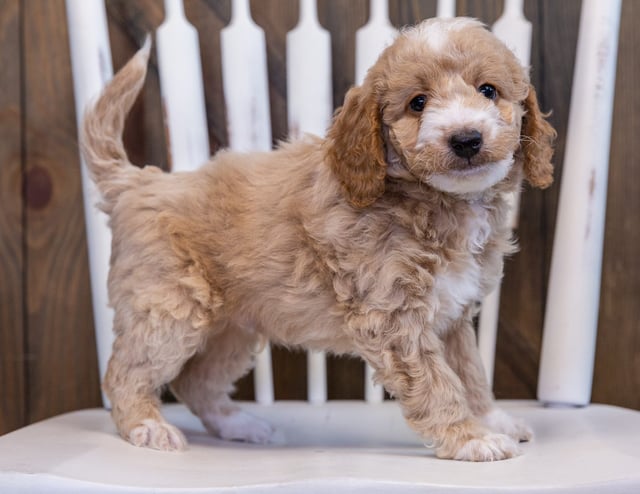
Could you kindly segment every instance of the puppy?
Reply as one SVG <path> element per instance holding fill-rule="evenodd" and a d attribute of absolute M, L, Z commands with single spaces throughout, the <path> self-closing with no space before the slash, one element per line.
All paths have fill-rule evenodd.
<path fill-rule="evenodd" d="M 167 382 L 210 432 L 223 438 L 268 442 L 271 426 L 239 409 L 229 398 L 233 382 L 249 370 L 256 345 L 264 339 L 280 344 L 362 356 L 374 369 L 376 378 L 397 400 L 411 428 L 435 446 L 438 457 L 477 461 L 498 460 L 519 455 L 518 441 L 531 439 L 531 429 L 496 409 L 477 353 L 472 320 L 478 302 L 500 282 L 504 255 L 514 250 L 507 224 L 507 195 L 519 188 L 524 177 L 534 187 L 547 187 L 552 181 L 551 153 L 554 131 L 541 114 L 527 74 L 510 51 L 476 20 L 461 18 L 449 20 L 432 19 L 404 30 L 371 68 L 362 86 L 350 89 L 324 140 L 310 135 L 266 153 L 219 152 L 196 172 L 167 174 L 154 167 L 131 166 L 121 140 L 124 120 L 144 81 L 149 49 L 145 45 L 113 79 L 84 119 L 83 149 L 90 172 L 102 195 L 101 208 L 109 215 L 113 238 L 109 288 L 116 337 L 104 387 L 113 405 L 112 416 L 121 435 L 133 444 L 163 450 L 185 449 L 185 437 L 160 415 L 158 391 Z"/>

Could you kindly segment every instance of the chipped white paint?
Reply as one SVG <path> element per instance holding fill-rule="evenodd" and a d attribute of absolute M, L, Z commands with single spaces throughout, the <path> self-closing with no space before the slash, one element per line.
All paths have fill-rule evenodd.
<path fill-rule="evenodd" d="M 590 400 L 597 329 L 610 141 L 621 0 L 602 2 L 598 0 L 584 0 L 582 7 L 565 154 L 549 284 L 538 388 L 538 397 L 542 402 L 579 405 L 587 405 Z"/>
<path fill-rule="evenodd" d="M 66 6 L 77 121 L 80 130 L 85 108 L 88 103 L 96 97 L 113 75 L 105 9 L 103 0 L 66 0 Z M 96 186 L 89 176 L 86 166 L 81 156 L 81 172 L 88 250 L 94 319 L 100 378 L 104 378 L 114 339 L 112 327 L 114 315 L 113 310 L 108 305 L 107 281 L 108 277 L 111 239 L 111 231 L 107 225 L 108 219 L 106 215 L 97 209 L 96 204 L 101 200 Z M 109 407 L 109 402 L 104 391 L 102 397 L 105 407 Z"/>
<path fill-rule="evenodd" d="M 270 150 L 272 145 L 265 36 L 263 30 L 255 24 L 251 17 L 249 0 L 232 0 L 232 20 L 221 32 L 221 57 L 223 73 L 223 86 L 227 115 L 227 124 L 229 144 L 232 150 L 243 151 Z"/>
<path fill-rule="evenodd" d="M 528 67 L 530 63 L 531 46 L 532 38 L 532 24 L 524 16 L 524 0 L 506 0 L 503 13 L 492 26 L 492 32 L 512 50 L 520 62 L 523 67 Z"/>
<path fill-rule="evenodd" d="M 165 0 L 165 19 L 156 32 L 159 79 L 167 132 L 170 161 L 172 171 L 183 171 L 196 169 L 210 158 L 210 154 L 199 44 L 197 30 L 186 20 L 182 0 Z"/>
<path fill-rule="evenodd" d="M 330 123 L 333 110 L 331 58 L 331 41 L 329 32 L 320 26 L 317 17 L 317 6 L 315 0 L 300 0 L 300 19 L 298 25 L 287 34 L 287 91 L 289 135 L 297 138 L 304 133 L 311 133 L 323 137 Z"/>

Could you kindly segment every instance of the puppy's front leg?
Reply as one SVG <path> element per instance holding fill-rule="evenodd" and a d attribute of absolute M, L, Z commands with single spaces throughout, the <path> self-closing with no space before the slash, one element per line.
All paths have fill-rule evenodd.
<path fill-rule="evenodd" d="M 521 420 L 512 417 L 502 410 L 496 407 L 493 398 L 478 349 L 470 311 L 450 328 L 443 338 L 446 359 L 449 365 L 456 373 L 464 386 L 469 407 L 474 415 L 480 419 L 492 431 L 509 435 L 516 441 L 530 441 L 533 436 L 532 430 Z"/>
<path fill-rule="evenodd" d="M 485 371 L 477 347 L 476 339 L 471 320 L 471 315 L 469 314 L 453 324 L 442 337 L 446 359 L 448 364 L 456 373 L 464 386 L 469 407 L 474 415 L 481 417 L 488 413 L 493 408 L 493 399 L 489 384 L 487 381 Z"/>
<path fill-rule="evenodd" d="M 482 424 L 469 407 L 463 383 L 446 360 L 443 342 L 436 334 L 418 323 L 425 319 L 412 311 L 397 311 L 392 314 L 380 315 L 370 310 L 366 315 L 351 321 L 351 328 L 355 330 L 357 340 L 365 357 L 376 370 L 376 376 L 400 403 L 405 417 L 411 427 L 428 442 L 434 443 L 437 457 L 471 461 L 489 461 L 506 459 L 520 454 L 517 443 L 507 435 L 494 433 Z M 380 321 L 385 321 L 386 331 L 380 332 Z"/>

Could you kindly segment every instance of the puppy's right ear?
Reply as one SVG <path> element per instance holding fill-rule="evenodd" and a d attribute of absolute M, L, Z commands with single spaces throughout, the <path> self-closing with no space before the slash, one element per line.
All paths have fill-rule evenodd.
<path fill-rule="evenodd" d="M 525 178 L 533 187 L 544 188 L 548 187 L 553 182 L 553 166 L 551 162 L 553 151 L 553 144 L 557 134 L 553 127 L 547 122 L 539 107 L 535 89 L 530 85 L 528 94 L 523 103 L 525 111 L 523 118 L 521 144 L 523 153 Z"/>
<path fill-rule="evenodd" d="M 386 163 L 380 111 L 375 96 L 369 91 L 360 87 L 354 87 L 347 93 L 343 107 L 336 112 L 333 123 L 328 132 L 328 143 L 327 158 L 332 171 L 340 182 L 344 193 L 350 204 L 358 208 L 364 208 L 370 205 L 384 193 L 384 182 L 386 174 Z"/>

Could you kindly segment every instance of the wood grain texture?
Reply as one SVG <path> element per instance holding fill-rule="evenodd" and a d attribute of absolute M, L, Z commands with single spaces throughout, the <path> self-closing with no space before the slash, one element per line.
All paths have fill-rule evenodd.
<path fill-rule="evenodd" d="M 2 72 L 0 79 L 0 394 L 0 435 L 24 425 L 26 420 L 26 380 L 23 314 L 23 273 L 24 263 L 22 249 L 23 230 L 22 220 L 21 133 L 22 121 L 20 77 L 21 73 L 21 55 L 16 49 L 20 46 L 20 5 L 18 0 L 5 0 L 0 9 L 0 65 Z"/>
<path fill-rule="evenodd" d="M 503 2 L 500 0 L 457 0 L 456 7 L 456 15 L 477 18 L 489 26 L 491 26 L 495 21 L 501 15 Z"/>
<path fill-rule="evenodd" d="M 25 128 L 24 143 L 26 206 L 26 319 L 29 384 L 28 393 L 28 420 L 35 421 L 61 412 L 100 404 L 99 388 L 89 282 L 74 108 L 64 0 L 30 0 L 22 3 L 24 11 L 24 108 Z"/>
<path fill-rule="evenodd" d="M 400 28 L 404 26 L 413 24 L 420 20 L 429 18 L 435 16 L 437 11 L 437 0 L 426 1 L 406 0 L 389 0 L 389 15 L 391 22 L 395 27 Z"/>

